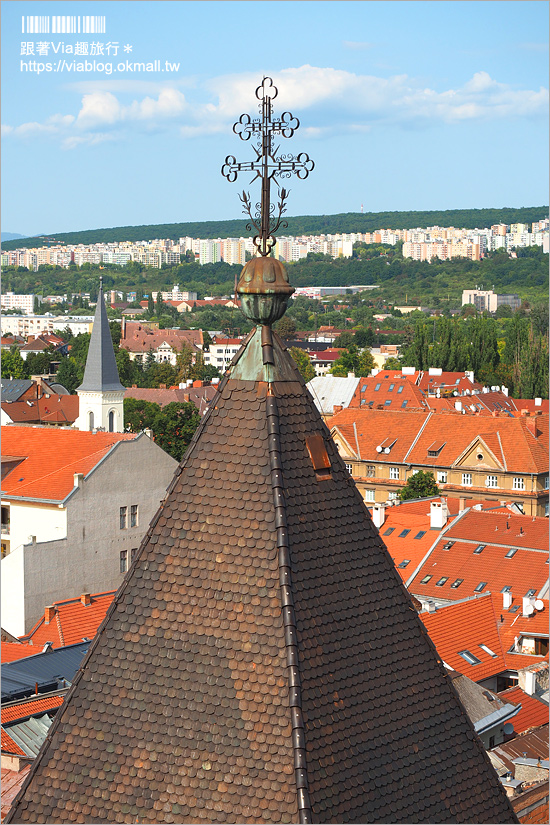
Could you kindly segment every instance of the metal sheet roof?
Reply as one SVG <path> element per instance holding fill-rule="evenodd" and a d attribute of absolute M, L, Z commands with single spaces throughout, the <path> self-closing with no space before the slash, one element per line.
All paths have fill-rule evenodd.
<path fill-rule="evenodd" d="M 10 401 L 17 401 L 23 393 L 31 387 L 33 382 L 28 379 L 7 379 L 3 378 L 1 381 L 1 402 Z"/>
<path fill-rule="evenodd" d="M 32 717 L 24 722 L 17 723 L 9 727 L 7 730 L 10 736 L 28 756 L 36 757 L 43 742 L 52 723 L 52 719 L 46 714 L 40 717 Z"/>
<path fill-rule="evenodd" d="M 340 405 L 344 408 L 348 406 L 354 394 L 358 384 L 361 379 L 356 377 L 339 377 L 331 375 L 316 376 L 308 382 L 307 387 L 311 394 L 318 410 L 323 414 L 332 414 L 334 405 Z"/>
<path fill-rule="evenodd" d="M 3 702 L 34 693 L 36 684 L 39 689 L 49 685 L 53 682 L 72 681 L 91 642 L 83 642 L 46 653 L 40 653 L 22 660 L 1 664 L 1 698 Z"/>

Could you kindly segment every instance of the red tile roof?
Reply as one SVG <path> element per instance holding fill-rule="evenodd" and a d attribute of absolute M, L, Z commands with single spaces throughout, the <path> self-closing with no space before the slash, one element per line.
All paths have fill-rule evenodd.
<path fill-rule="evenodd" d="M 55 610 L 55 620 L 46 624 L 44 616 L 39 620 L 29 633 L 21 638 L 33 652 L 39 652 L 47 641 L 51 641 L 54 648 L 79 643 L 84 638 L 93 639 L 115 595 L 116 590 L 92 595 L 90 605 L 83 604 L 80 597 L 69 600 L 63 600 L 53 603 Z M 27 644 L 32 641 L 32 645 Z"/>
<path fill-rule="evenodd" d="M 355 407 L 369 407 L 375 409 L 380 406 L 385 410 L 393 410 L 404 409 L 403 405 L 406 401 L 406 409 L 428 409 L 428 404 L 424 394 L 412 381 L 408 380 L 409 376 L 403 376 L 400 371 L 382 371 L 375 376 L 361 378 L 350 406 Z"/>
<path fill-rule="evenodd" d="M 57 696 L 43 698 L 38 698 L 1 708 L 1 722 L 3 726 L 19 720 L 55 709 L 61 706 L 64 700 L 64 696 Z"/>
<path fill-rule="evenodd" d="M 169 403 L 176 402 L 180 403 L 189 402 L 193 403 L 201 412 L 217 393 L 217 385 L 211 385 L 209 386 L 197 388 L 191 387 L 184 389 L 161 389 L 139 388 L 132 387 L 125 389 L 124 398 L 131 398 L 156 403 L 163 407 Z"/>
<path fill-rule="evenodd" d="M 169 329 L 159 330 L 148 327 L 137 322 L 125 322 L 125 337 L 120 339 L 120 347 L 136 353 L 147 353 L 150 349 L 155 350 L 165 342 L 178 352 L 185 342 L 198 348 L 203 346 L 203 337 L 202 330 L 191 330 Z"/>
<path fill-rule="evenodd" d="M 438 535 L 438 531 L 430 531 L 429 503 L 424 502 L 424 510 L 428 509 L 428 516 L 412 513 L 401 507 L 389 508 L 388 516 L 380 529 L 380 534 L 396 566 L 397 571 L 404 581 L 408 578 L 413 570 L 418 566 Z M 411 531 L 404 537 L 399 536 L 406 530 Z M 421 532 L 425 534 L 418 539 L 414 538 Z M 409 563 L 404 567 L 400 567 L 407 559 Z"/>
<path fill-rule="evenodd" d="M 74 489 L 74 473 L 88 474 L 111 449 L 120 441 L 136 439 L 136 434 L 123 434 L 100 432 L 95 433 L 49 427 L 30 427 L 7 425 L 2 428 L 2 455 L 25 456 L 24 460 L 2 480 L 2 489 L 7 497 L 27 497 L 46 500 L 61 501 Z"/>
<path fill-rule="evenodd" d="M 543 702 L 534 696 L 525 693 L 520 687 L 516 686 L 498 694 L 499 698 L 517 705 L 521 704 L 521 709 L 519 713 L 513 717 L 512 723 L 516 734 L 522 733 L 532 728 L 544 725 L 548 722 L 548 706 Z"/>
<path fill-rule="evenodd" d="M 356 426 L 360 455 L 363 460 L 371 460 L 384 461 L 390 463 L 403 463 L 405 457 L 422 427 L 431 415 L 427 412 L 386 411 L 346 408 L 332 417 L 331 422 L 331 431 L 338 430 L 346 440 L 353 452 L 356 452 L 354 422 Z M 376 448 L 384 441 L 390 438 L 395 441 L 389 454 L 378 453 Z"/>
<path fill-rule="evenodd" d="M 1 752 L 4 753 L 14 754 L 20 756 L 26 756 L 25 752 L 17 745 L 5 730 L 1 727 Z M 2 801 L 4 796 L 2 787 Z"/>
<path fill-rule="evenodd" d="M 547 518 L 541 517 L 534 517 L 504 513 L 481 511 L 471 509 L 447 531 L 446 538 L 470 540 L 509 547 L 518 547 L 534 549 L 546 552 L 548 548 L 549 534 L 549 523 Z"/>
<path fill-rule="evenodd" d="M 1 641 L 1 659 L 2 663 L 5 663 L 19 660 L 40 652 L 40 650 L 26 644 Z"/>
<path fill-rule="evenodd" d="M 32 399 L 32 407 L 25 401 L 2 402 L 2 408 L 14 423 L 41 423 L 45 424 L 52 423 L 73 424 L 79 413 L 79 399 L 77 395 L 62 395 L 52 394 L 49 398 L 45 396 L 39 399 Z"/>
<path fill-rule="evenodd" d="M 1 768 L 1 780 L 2 796 L 0 817 L 2 822 L 8 812 L 15 797 L 19 791 L 30 769 L 30 764 L 27 764 L 19 771 Z"/>

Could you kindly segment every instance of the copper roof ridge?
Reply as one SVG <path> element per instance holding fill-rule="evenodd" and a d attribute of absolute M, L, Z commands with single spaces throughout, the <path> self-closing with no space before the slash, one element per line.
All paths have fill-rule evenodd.
<path fill-rule="evenodd" d="M 286 660 L 289 683 L 289 703 L 292 727 L 292 746 L 294 757 L 294 767 L 300 823 L 313 823 L 309 791 L 305 739 L 305 729 L 302 711 L 301 682 L 297 641 L 297 633 L 292 586 L 290 553 L 286 515 L 286 509 L 279 434 L 279 416 L 276 398 L 269 386 L 266 401 L 266 413 L 268 437 L 268 447 L 275 514 L 276 540 L 278 556 L 279 579 L 283 620 Z M 271 345 L 267 344 L 267 349 L 271 350 Z"/>

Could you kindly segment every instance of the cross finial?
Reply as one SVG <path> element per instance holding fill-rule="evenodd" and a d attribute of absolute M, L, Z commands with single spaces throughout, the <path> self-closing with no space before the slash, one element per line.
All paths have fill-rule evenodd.
<path fill-rule="evenodd" d="M 274 234 L 281 226 L 286 228 L 287 222 L 281 219 L 286 210 L 286 203 L 289 192 L 279 185 L 278 178 L 290 178 L 294 173 L 301 179 L 305 179 L 314 168 L 314 163 L 304 151 L 298 155 L 284 154 L 277 155 L 280 146 L 273 146 L 274 135 L 279 135 L 285 138 L 291 137 L 299 126 L 299 120 L 289 112 L 284 112 L 277 120 L 273 116 L 272 102 L 279 93 L 271 78 L 265 76 L 256 90 L 256 96 L 259 101 L 260 117 L 252 119 L 248 114 L 242 114 L 233 127 L 233 131 L 243 140 L 248 140 L 253 136 L 256 142 L 254 149 L 257 157 L 254 161 L 239 163 L 233 155 L 227 156 L 221 170 L 222 174 L 232 183 L 237 179 L 239 172 L 250 172 L 255 173 L 251 183 L 260 177 L 262 182 L 261 201 L 255 205 L 254 215 L 250 194 L 244 191 L 239 197 L 244 207 L 243 211 L 250 219 L 247 229 L 256 231 L 253 241 L 261 256 L 267 257 L 275 244 Z M 270 185 L 272 180 L 277 184 L 279 199 L 278 205 L 271 204 L 270 195 Z"/>

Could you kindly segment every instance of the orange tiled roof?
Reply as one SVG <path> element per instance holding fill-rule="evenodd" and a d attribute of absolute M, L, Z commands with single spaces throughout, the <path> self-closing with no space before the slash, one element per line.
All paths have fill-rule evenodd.
<path fill-rule="evenodd" d="M 11 642 L 7 642 L 1 641 L 1 661 L 4 663 L 15 661 L 22 659 L 40 652 L 40 650 L 26 644 Z"/>
<path fill-rule="evenodd" d="M 514 704 L 521 704 L 521 709 L 512 721 L 514 728 L 516 734 L 522 733 L 534 727 L 538 727 L 547 724 L 548 720 L 548 706 L 543 702 L 535 697 L 526 693 L 520 687 L 516 686 L 498 694 L 499 697 Z"/>
<path fill-rule="evenodd" d="M 26 756 L 25 752 L 17 745 L 5 730 L 1 727 L 1 749 L 2 753 L 6 753 L 13 754 L 20 756 Z M 3 788 L 2 790 L 2 798 L 3 796 Z"/>
<path fill-rule="evenodd" d="M 403 376 L 400 371 L 382 371 L 375 376 L 361 378 L 350 406 L 359 407 L 367 407 L 376 409 L 378 405 L 382 405 L 384 410 L 413 409 L 427 409 L 428 405 L 423 392 L 411 381 L 406 379 L 410 376 Z"/>
<path fill-rule="evenodd" d="M 79 413 L 79 398 L 75 395 L 61 395 L 53 394 L 49 397 L 43 396 L 39 399 L 32 399 L 32 407 L 25 401 L 2 402 L 2 408 L 14 423 L 54 423 L 73 424 Z"/>
<path fill-rule="evenodd" d="M 15 496 L 57 501 L 61 501 L 74 489 L 74 473 L 88 474 L 109 451 L 120 441 L 136 439 L 137 435 L 99 432 L 95 433 L 45 427 L 18 427 L 7 425 L 2 428 L 2 454 L 7 455 L 25 456 L 24 460 L 2 480 L 2 491 L 8 497 Z"/>
<path fill-rule="evenodd" d="M 125 337 L 120 340 L 120 347 L 133 352 L 147 352 L 151 349 L 155 350 L 165 342 L 176 350 L 180 351 L 184 342 L 197 347 L 203 347 L 203 337 L 202 330 L 190 330 L 170 329 L 158 330 L 147 327 L 137 322 L 125 322 Z"/>
<path fill-rule="evenodd" d="M 438 653 L 446 664 L 475 681 L 480 681 L 506 669 L 504 653 L 498 631 L 495 612 L 491 596 L 487 596 L 443 607 L 432 613 L 426 612 L 419 614 Z M 458 652 L 464 650 L 468 651 L 480 661 L 476 664 L 469 664 Z M 480 648 L 480 644 L 487 646 L 495 656 Z"/>
<path fill-rule="evenodd" d="M 475 554 L 474 550 L 483 542 L 475 540 L 467 542 L 457 540 L 449 550 L 442 549 L 450 539 L 450 535 L 446 533 L 409 583 L 408 588 L 416 597 L 456 600 L 477 595 L 475 589 L 484 581 L 485 586 L 481 592 L 500 593 L 504 587 L 511 587 L 515 597 L 520 599 L 533 589 L 537 595 L 548 581 L 547 553 L 519 548 L 512 558 L 505 558 L 510 547 L 487 544 L 480 554 Z M 426 583 L 421 581 L 428 576 L 432 576 Z M 447 579 L 441 586 L 436 584 L 443 579 Z M 457 588 L 451 586 L 462 579 Z"/>
<path fill-rule="evenodd" d="M 19 791 L 30 769 L 30 764 L 26 764 L 20 771 L 2 768 L 1 771 L 1 784 L 2 792 L 0 817 L 3 822 L 7 814 L 15 797 Z"/>
<path fill-rule="evenodd" d="M 347 408 L 331 419 L 332 428 L 337 427 L 355 450 L 354 422 L 357 428 L 361 459 L 403 464 L 405 454 L 409 465 L 450 468 L 478 437 L 482 437 L 499 461 L 504 461 L 507 472 L 530 473 L 548 472 L 548 415 L 516 418 L 504 417 L 485 417 L 453 415 L 451 424 L 447 414 L 432 412 L 416 412 Z M 398 440 L 389 454 L 377 453 L 375 448 L 390 436 Z M 428 450 L 434 441 L 445 441 L 437 456 L 428 456 Z M 531 430 L 537 427 L 536 438 Z"/>
<path fill-rule="evenodd" d="M 503 512 L 490 512 L 471 509 L 459 520 L 452 527 L 446 534 L 446 538 L 472 540 L 510 547 L 519 547 L 547 551 L 549 538 L 549 523 L 547 518 L 541 517 L 533 517 Z"/>
<path fill-rule="evenodd" d="M 81 642 L 83 638 L 93 639 L 117 591 L 110 591 L 91 595 L 91 602 L 88 606 L 83 604 L 80 597 L 69 600 L 63 600 L 53 603 L 55 610 L 55 619 L 46 624 L 44 616 L 39 620 L 29 633 L 20 638 L 27 643 L 31 642 L 35 652 L 39 652 L 47 641 L 51 641 L 55 648 Z"/>
<path fill-rule="evenodd" d="M 389 508 L 388 516 L 380 529 L 380 534 L 396 566 L 397 571 L 403 580 L 407 579 L 413 570 L 418 566 L 438 535 L 438 531 L 430 531 L 429 502 L 427 504 L 428 516 L 408 512 L 403 507 Z M 406 530 L 411 531 L 405 536 L 400 536 Z M 406 561 L 410 562 L 404 567 L 399 567 Z M 420 533 L 424 533 L 420 538 L 416 538 Z M 423 508 L 426 509 L 426 501 Z"/>
<path fill-rule="evenodd" d="M 34 715 L 52 710 L 59 707 L 63 703 L 64 697 L 59 695 L 45 698 L 39 698 L 1 708 L 1 721 L 2 725 L 8 724 Z"/>

